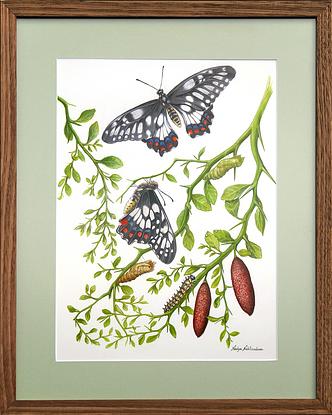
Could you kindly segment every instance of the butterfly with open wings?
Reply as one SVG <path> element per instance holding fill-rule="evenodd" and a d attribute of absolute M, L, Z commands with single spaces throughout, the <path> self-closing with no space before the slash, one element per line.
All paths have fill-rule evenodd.
<path fill-rule="evenodd" d="M 172 262 L 176 254 L 176 241 L 175 236 L 168 218 L 162 205 L 156 193 L 158 189 L 158 183 L 151 180 L 137 186 L 133 195 L 126 205 L 124 209 L 125 216 L 120 221 L 119 225 L 116 230 L 118 234 L 130 244 L 134 242 L 148 244 L 162 263 L 168 264 Z"/>
<path fill-rule="evenodd" d="M 186 127 L 186 131 L 192 138 L 210 132 L 209 127 L 214 116 L 212 111 L 215 100 L 235 76 L 236 72 L 232 66 L 215 66 L 201 71 L 187 78 L 181 82 L 167 94 L 161 89 L 162 79 L 159 89 L 139 80 L 157 90 L 158 98 L 142 104 L 116 117 L 107 127 L 103 133 L 102 140 L 108 143 L 115 143 L 128 140 L 142 141 L 161 156 L 178 146 L 178 137 L 173 128 L 171 123 L 178 127 L 182 126 L 181 118 Z"/>

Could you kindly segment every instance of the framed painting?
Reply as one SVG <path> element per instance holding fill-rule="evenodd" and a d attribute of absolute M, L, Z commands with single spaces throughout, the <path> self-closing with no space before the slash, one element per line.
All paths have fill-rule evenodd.
<path fill-rule="evenodd" d="M 331 383 L 331 237 L 331 1 L 166 2 L 86 1 L 30 2 L 1 2 L 1 149 L 1 241 L 1 411 L 5 413 L 184 413 L 331 414 Z"/>

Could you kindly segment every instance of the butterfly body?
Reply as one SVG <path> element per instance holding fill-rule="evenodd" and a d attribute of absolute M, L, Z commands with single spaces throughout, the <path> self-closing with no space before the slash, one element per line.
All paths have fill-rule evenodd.
<path fill-rule="evenodd" d="M 123 213 L 128 214 L 133 211 L 141 197 L 144 192 L 148 190 L 156 190 L 158 187 L 158 183 L 154 181 L 150 180 L 149 182 L 138 185 L 134 192 L 132 196 L 125 206 Z"/>
<path fill-rule="evenodd" d="M 171 120 L 176 126 L 180 128 L 181 126 L 181 120 L 178 113 L 177 112 L 171 105 L 168 105 L 166 108 L 168 114 Z"/>
<path fill-rule="evenodd" d="M 167 264 L 172 262 L 176 254 L 176 241 L 174 233 L 164 209 L 156 193 L 158 185 L 154 180 L 141 184 L 136 188 L 134 194 L 126 205 L 124 210 L 125 216 L 120 220 L 119 225 L 115 231 L 130 244 L 134 242 L 148 244 L 160 260 Z"/>
<path fill-rule="evenodd" d="M 122 114 L 113 120 L 106 128 L 102 136 L 103 142 L 112 143 L 130 140 L 143 142 L 161 156 L 178 146 L 178 137 L 172 127 L 171 122 L 180 129 L 183 120 L 188 135 L 192 138 L 211 132 L 209 128 L 214 116 L 212 111 L 215 100 L 235 76 L 235 69 L 229 66 L 218 66 L 203 70 L 187 78 L 181 82 L 167 94 L 161 89 L 157 90 L 158 99 L 146 102 Z"/>

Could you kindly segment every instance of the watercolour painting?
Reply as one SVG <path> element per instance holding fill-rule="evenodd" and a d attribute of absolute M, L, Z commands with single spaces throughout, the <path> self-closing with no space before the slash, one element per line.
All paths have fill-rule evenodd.
<path fill-rule="evenodd" d="M 277 359 L 277 280 L 276 257 L 277 178 L 276 172 L 277 132 L 276 60 L 152 60 L 87 59 L 58 59 L 57 64 L 57 82 L 56 285 L 56 361 L 268 361 Z"/>

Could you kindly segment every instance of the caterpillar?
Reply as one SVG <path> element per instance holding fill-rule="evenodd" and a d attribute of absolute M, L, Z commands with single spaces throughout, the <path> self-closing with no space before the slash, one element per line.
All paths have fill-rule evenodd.
<path fill-rule="evenodd" d="M 206 175 L 204 179 L 207 180 L 215 180 L 219 179 L 224 176 L 227 172 L 233 168 L 238 167 L 242 165 L 244 158 L 244 157 L 238 155 L 233 157 L 222 160 Z"/>
<path fill-rule="evenodd" d="M 167 302 L 163 308 L 164 313 L 168 312 L 169 311 L 177 305 L 181 300 L 185 294 L 191 287 L 195 278 L 193 275 L 188 275 L 184 280 L 177 291 Z"/>
<path fill-rule="evenodd" d="M 150 260 L 146 260 L 148 261 L 141 262 L 134 265 L 123 275 L 119 278 L 118 282 L 119 284 L 127 282 L 134 280 L 144 273 L 152 272 L 154 270 L 155 262 L 154 262 Z"/>

